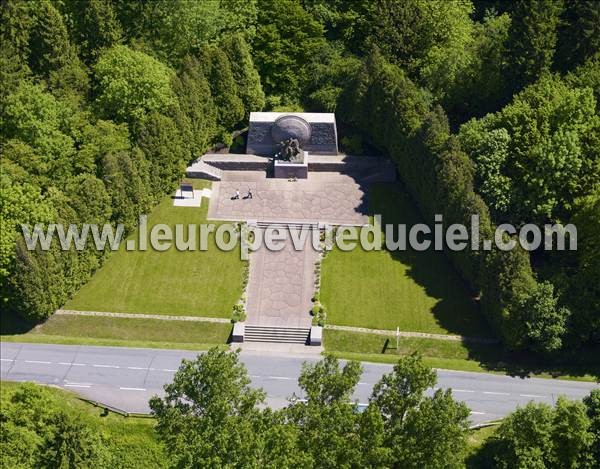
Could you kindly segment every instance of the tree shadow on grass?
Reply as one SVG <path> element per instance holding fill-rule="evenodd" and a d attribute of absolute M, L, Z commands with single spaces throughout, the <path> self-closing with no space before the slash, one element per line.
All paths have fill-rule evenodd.
<path fill-rule="evenodd" d="M 431 312 L 439 326 L 450 333 L 472 338 L 494 338 L 494 334 L 480 310 L 479 302 L 463 281 L 448 258 L 441 252 L 433 250 L 433 238 L 430 234 L 426 239 L 432 239 L 432 246 L 424 251 L 416 251 L 407 246 L 406 250 L 387 251 L 393 259 L 407 266 L 407 275 L 426 290 L 427 295 L 438 300 Z M 485 369 L 523 377 L 535 374 L 546 373 L 556 377 L 567 375 L 574 376 L 590 375 L 600 379 L 600 347 L 582 349 L 569 352 L 562 352 L 560 356 L 545 357 L 524 353 L 516 353 L 505 351 L 500 343 L 492 344 L 467 340 L 462 343 L 468 351 L 470 359 L 477 361 Z M 424 222 L 415 203 L 400 184 L 376 184 L 371 187 L 369 193 L 369 215 L 381 214 L 383 224 L 405 224 L 407 235 L 413 225 Z M 396 229 L 393 236 L 396 240 L 398 234 Z"/>
<path fill-rule="evenodd" d="M 568 351 L 556 356 L 547 357 L 521 352 L 511 352 L 504 350 L 500 344 L 490 345 L 465 342 L 464 344 L 468 351 L 469 359 L 477 361 L 485 370 L 505 373 L 512 376 L 527 377 L 539 374 L 547 374 L 557 379 L 562 376 L 581 377 L 588 375 L 594 377 L 596 381 L 600 381 L 600 361 L 596 358 L 600 356 L 600 347 L 583 347 L 577 350 Z"/>
<path fill-rule="evenodd" d="M 17 315 L 13 310 L 7 310 L 2 312 L 0 316 L 0 335 L 13 335 L 24 334 L 32 330 L 36 325 L 34 322 L 28 321 L 24 319 Z"/>
<path fill-rule="evenodd" d="M 408 242 L 405 250 L 387 251 L 391 258 L 407 266 L 407 275 L 425 289 L 427 295 L 437 301 L 431 312 L 439 326 L 452 334 L 473 337 L 492 338 L 493 334 L 485 319 L 480 313 L 478 301 L 469 290 L 443 252 L 434 250 L 433 237 L 420 235 L 419 240 L 427 239 L 432 241 L 431 247 L 423 251 L 411 249 Z M 406 237 L 414 225 L 424 222 L 415 204 L 400 184 L 378 184 L 371 187 L 369 194 L 369 215 L 381 214 L 383 225 L 389 224 L 394 226 L 393 240 L 398 240 L 398 224 L 406 225 Z"/>

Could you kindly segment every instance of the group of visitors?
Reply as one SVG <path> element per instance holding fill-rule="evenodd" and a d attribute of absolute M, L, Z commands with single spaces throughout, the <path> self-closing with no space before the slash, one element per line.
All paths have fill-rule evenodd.
<path fill-rule="evenodd" d="M 248 190 L 246 194 L 243 198 L 244 199 L 252 199 L 253 197 L 253 195 L 250 187 Z M 236 189 L 234 196 L 231 197 L 231 200 L 239 200 L 240 198 L 240 193 L 239 189 Z"/>

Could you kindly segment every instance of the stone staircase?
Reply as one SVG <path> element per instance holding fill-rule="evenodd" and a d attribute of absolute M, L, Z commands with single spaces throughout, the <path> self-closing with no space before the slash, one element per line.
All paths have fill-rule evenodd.
<path fill-rule="evenodd" d="M 271 158 L 264 157 L 250 154 L 228 154 L 218 153 L 216 154 L 208 153 L 202 156 L 201 160 L 205 163 L 223 170 L 236 171 L 266 171 L 270 164 Z"/>
<path fill-rule="evenodd" d="M 370 157 L 343 155 L 314 155 L 308 154 L 308 172 L 337 172 L 343 174 L 347 174 L 358 177 L 363 183 L 384 182 L 394 182 L 396 178 L 396 166 L 391 160 L 380 157 Z M 265 157 L 249 154 L 239 154 L 207 153 L 190 165 L 186 171 L 188 178 L 202 178 L 217 181 L 221 180 L 223 171 L 265 171 L 269 168 L 272 158 Z"/>
<path fill-rule="evenodd" d="M 245 342 L 268 342 L 275 343 L 306 344 L 309 338 L 310 332 L 310 328 L 302 328 L 282 327 L 268 326 L 246 325 L 244 339 Z"/>
<path fill-rule="evenodd" d="M 222 178 L 223 170 L 214 166 L 206 163 L 200 160 L 198 160 L 188 167 L 186 171 L 187 176 L 191 178 L 199 178 L 206 179 L 214 181 L 220 181 Z"/>
<path fill-rule="evenodd" d="M 255 226 L 262 229 L 269 228 L 275 228 L 300 230 L 304 229 L 313 230 L 317 230 L 321 228 L 317 222 L 292 222 L 270 221 L 250 221 L 250 219 L 247 223 L 252 226 Z"/>

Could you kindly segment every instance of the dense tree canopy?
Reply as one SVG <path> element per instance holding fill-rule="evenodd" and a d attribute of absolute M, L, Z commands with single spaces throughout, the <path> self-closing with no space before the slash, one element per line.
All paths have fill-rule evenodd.
<path fill-rule="evenodd" d="M 579 240 L 576 266 L 570 280 L 566 293 L 572 312 L 572 328 L 571 332 L 574 336 L 574 342 L 585 341 L 592 341 L 597 342 L 600 338 L 600 317 L 597 313 L 600 309 L 600 192 L 596 192 L 578 201 L 578 209 L 572 220 L 578 230 Z"/>
<path fill-rule="evenodd" d="M 600 2 L 581 0 L 565 0 L 563 15 L 558 31 L 558 41 L 556 57 L 556 67 L 567 70 L 583 63 L 590 58 L 600 50 Z"/>
<path fill-rule="evenodd" d="M 339 467 L 461 467 L 465 451 L 468 410 L 464 404 L 455 402 L 450 391 L 438 391 L 430 398 L 424 392 L 435 384 L 435 373 L 423 365 L 419 357 L 415 355 L 401 359 L 391 374 L 385 375 L 375 387 L 369 405 L 361 412 L 352 397 L 362 372 L 359 362 L 349 362 L 343 365 L 331 355 L 313 364 L 304 364 L 299 380 L 302 399 L 293 395 L 288 406 L 278 411 L 258 408 L 264 401 L 264 392 L 250 388 L 248 375 L 237 354 L 213 349 L 195 360 L 183 362 L 172 383 L 166 386 L 166 397 L 152 398 L 150 405 L 158 421 L 157 432 L 165 443 L 173 465 L 178 467 L 241 466 L 246 467 L 259 466 L 332 468 Z"/>
<path fill-rule="evenodd" d="M 235 0 L 201 1 L 192 2 L 185 0 L 172 0 L 167 2 L 149 2 L 141 6 L 140 17 L 136 20 L 134 12 L 127 12 L 128 21 L 136 23 L 141 20 L 138 27 L 140 35 L 156 53 L 173 65 L 177 65 L 186 54 L 198 52 L 208 43 L 213 43 L 239 31 L 249 39 L 254 36 L 255 26 L 257 19 L 257 0 Z M 132 5 L 127 5 L 128 8 L 136 8 Z"/>
<path fill-rule="evenodd" d="M 0 192 L 2 228 L 0 235 L 0 277 L 4 283 L 11 271 L 10 267 L 14 259 L 17 228 L 22 224 L 49 223 L 56 217 L 52 207 L 41 194 L 39 188 L 27 183 L 19 183 L 11 179 L 9 175 L 2 175 L 0 180 L 1 188 Z"/>
<path fill-rule="evenodd" d="M 70 19 L 74 23 L 72 34 L 81 49 L 81 53 L 86 62 L 93 62 L 104 48 L 109 48 L 121 42 L 123 38 L 123 32 L 122 27 L 118 19 L 114 5 L 110 0 L 67 0 L 65 3 L 67 13 Z"/>
<path fill-rule="evenodd" d="M 118 121 L 133 122 L 142 120 L 146 113 L 161 110 L 173 104 L 174 100 L 171 87 L 172 71 L 165 65 L 144 53 L 133 50 L 123 45 L 118 45 L 103 52 L 94 67 L 95 76 L 98 82 L 98 97 L 96 102 L 103 115 Z"/>
<path fill-rule="evenodd" d="M 63 304 L 101 264 L 106 254 L 91 249 L 62 251 L 55 244 L 49 252 L 29 251 L 22 242 L 21 223 L 100 223 L 123 224 L 126 230 L 132 230 L 138 218 L 175 186 L 187 164 L 219 140 L 229 144 L 231 131 L 252 111 L 264 106 L 264 93 L 247 41 L 252 39 L 257 9 L 253 2 L 226 0 L 219 2 L 151 2 L 144 4 L 98 0 L 30 3 L 16 0 L 2 3 L 2 50 L 0 57 L 3 105 L 0 117 L 2 158 L 2 237 L 0 247 L 3 304 L 29 319 L 42 320 Z M 201 29 L 207 35 L 195 35 Z"/>
<path fill-rule="evenodd" d="M 519 0 L 514 7 L 511 16 L 512 20 L 508 44 L 509 53 L 512 59 L 508 67 L 508 77 L 513 81 L 513 85 L 517 91 L 523 86 L 536 81 L 544 73 L 549 71 L 552 67 L 558 36 L 558 27 L 564 6 L 563 0 Z"/>
<path fill-rule="evenodd" d="M 55 397 L 46 390 L 32 384 L 26 384 L 11 395 L 3 393 L 0 417 L 2 428 L 0 435 L 0 442 L 2 449 L 0 460 L 3 467 L 108 467 L 109 459 L 100 434 L 92 422 L 74 410 L 62 408 Z"/>
<path fill-rule="evenodd" d="M 478 1 L 376 0 L 245 0 L 142 2 L 103 0 L 31 2 L 8 0 L 1 7 L 0 93 L 3 103 L 0 117 L 2 156 L 2 200 L 14 207 L 2 209 L 3 231 L 1 249 L 2 295 L 16 312 L 40 320 L 67 299 L 100 266 L 106 254 L 89 251 L 41 253 L 23 250 L 19 223 L 105 221 L 132 229 L 140 213 L 147 212 L 179 180 L 186 165 L 216 143 L 232 144 L 232 132 L 244 126 L 249 112 L 264 108 L 334 111 L 344 134 L 342 147 L 360 152 L 365 143 L 395 160 L 402 180 L 428 222 L 439 213 L 450 223 L 469 224 L 471 214 L 480 215 L 482 237 L 490 238 L 499 223 L 575 222 L 581 227 L 580 250 L 575 258 L 521 250 L 447 253 L 459 273 L 481 302 L 481 309 L 507 347 L 549 353 L 569 344 L 598 342 L 598 256 L 592 242 L 597 231 L 597 193 L 600 182 L 600 67 L 598 2 L 583 0 Z"/>
<path fill-rule="evenodd" d="M 590 192 L 600 181 L 600 148 L 598 144 L 600 122 L 593 93 L 589 88 L 571 88 L 559 79 L 547 77 L 517 95 L 511 104 L 498 113 L 464 125 L 460 134 L 462 143 L 475 162 L 480 192 L 498 220 L 508 221 L 517 225 L 524 222 L 542 222 L 546 220 L 564 220 L 569 218 L 575 199 Z"/>
<path fill-rule="evenodd" d="M 457 79 L 472 62 L 471 45 L 473 38 L 473 23 L 469 17 L 473 9 L 471 1 L 457 1 L 433 3 L 427 0 L 395 1 L 382 0 L 375 2 L 371 24 L 373 31 L 368 40 L 380 46 L 385 56 L 408 72 L 411 77 L 431 91 L 438 99 L 446 96 L 453 88 Z"/>
<path fill-rule="evenodd" d="M 581 401 L 569 401 L 563 397 L 559 397 L 554 408 L 546 404 L 536 404 L 531 402 L 524 407 L 519 408 L 504 420 L 492 439 L 487 443 L 489 450 L 487 463 L 502 468 L 529 468 L 533 467 L 564 468 L 568 467 L 577 468 L 593 467 L 594 461 L 591 449 L 594 442 L 594 436 L 590 429 L 590 420 L 586 414 L 586 407 Z"/>
<path fill-rule="evenodd" d="M 311 59 L 325 44 L 322 26 L 306 12 L 296 0 L 259 0 L 257 31 L 253 43 L 254 57 L 266 94 L 275 104 L 300 102 L 301 92 L 310 73 L 309 66 Z"/>

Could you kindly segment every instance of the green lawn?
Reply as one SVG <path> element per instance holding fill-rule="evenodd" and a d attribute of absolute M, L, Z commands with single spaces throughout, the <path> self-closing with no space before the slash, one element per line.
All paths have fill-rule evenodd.
<path fill-rule="evenodd" d="M 512 354 L 503 350 L 499 344 L 477 344 L 435 339 L 400 337 L 397 349 L 395 334 L 385 335 L 324 329 L 324 342 L 325 350 L 341 358 L 382 363 L 396 363 L 400 356 L 416 352 L 420 353 L 424 361 L 429 367 L 478 372 L 490 372 L 521 376 L 533 376 L 545 378 L 556 378 L 595 382 L 600 378 L 600 369 L 595 357 L 598 353 L 598 349 L 591 349 L 582 354 L 564 357 L 563 361 L 554 363 L 539 357 L 521 354 Z"/>
<path fill-rule="evenodd" d="M 332 324 L 394 330 L 399 326 L 400 330 L 484 337 L 492 336 L 490 329 L 479 311 L 478 306 L 443 253 L 431 249 L 420 252 L 411 250 L 390 252 L 386 250 L 378 251 L 364 251 L 360 247 L 346 253 L 336 248 L 326 256 L 322 266 L 322 284 L 320 297 L 328 311 L 328 322 Z M 384 224 L 407 224 L 407 234 L 411 226 L 422 221 L 415 206 L 399 184 L 379 184 L 371 187 L 368 195 L 370 215 L 381 214 Z"/>
<path fill-rule="evenodd" d="M 453 341 L 419 338 L 400 338 L 397 349 L 395 335 L 383 336 L 384 335 L 332 330 L 324 329 L 324 345 L 326 350 L 344 358 L 385 363 L 395 363 L 400 356 L 416 352 L 421 354 L 425 363 L 431 367 L 480 372 L 487 371 L 480 362 L 470 357 L 469 349 L 462 343 L 458 341 Z M 497 346 L 480 346 L 481 350 L 487 348 L 490 354 L 498 351 Z"/>
<path fill-rule="evenodd" d="M 1 340 L 6 341 L 69 344 L 103 345 L 120 346 L 167 348 L 182 349 L 203 350 L 219 344 L 226 344 L 232 328 L 231 324 L 223 323 L 160 320 L 154 319 L 119 318 L 94 316 L 78 316 L 54 315 L 44 323 L 23 334 L 2 335 Z"/>
<path fill-rule="evenodd" d="M 165 252 L 154 251 L 149 245 L 146 251 L 126 251 L 124 242 L 120 250 L 112 255 L 104 265 L 64 308 L 74 310 L 204 316 L 229 318 L 231 314 L 231 308 L 241 295 L 243 263 L 240 259 L 239 248 L 229 252 L 219 251 L 211 234 L 207 251 L 179 251 L 173 246 Z M 173 207 L 172 200 L 169 195 L 153 210 L 148 221 L 148 233 L 153 225 L 163 223 L 172 227 L 176 224 L 205 223 L 209 200 L 203 199 L 201 208 Z M 195 188 L 210 187 L 209 181 L 194 180 Z M 128 238 L 137 240 L 138 234 L 134 233 Z"/>
<path fill-rule="evenodd" d="M 425 357 L 436 357 L 456 359 L 469 359 L 469 350 L 462 342 L 456 341 L 407 337 L 399 337 L 397 349 L 395 334 L 385 335 L 325 329 L 325 338 L 324 343 L 327 350 L 346 352 L 356 352 L 372 354 L 379 354 L 387 356 L 396 357 L 417 351 Z M 497 348 L 492 345 L 482 345 L 478 347 Z"/>

